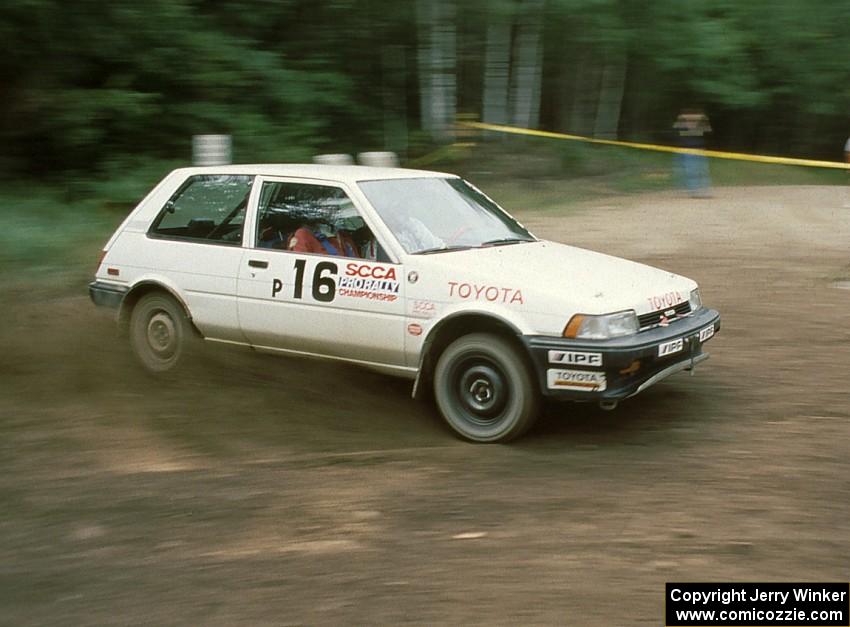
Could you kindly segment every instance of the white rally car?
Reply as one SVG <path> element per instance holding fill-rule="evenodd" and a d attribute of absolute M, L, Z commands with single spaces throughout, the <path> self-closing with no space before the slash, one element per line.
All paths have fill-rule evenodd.
<path fill-rule="evenodd" d="M 541 397 L 595 401 L 607 409 L 677 371 L 688 370 L 708 357 L 702 346 L 720 329 L 719 313 L 702 305 L 696 282 L 655 268 L 579 248 L 538 239 L 475 187 L 454 175 L 406 169 L 308 165 L 245 165 L 175 170 L 147 195 L 107 242 L 89 295 L 96 304 L 117 308 L 119 323 L 141 363 L 153 373 L 170 373 L 184 361 L 188 345 L 197 338 L 252 347 L 259 350 L 344 360 L 412 379 L 415 398 L 430 390 L 447 424 L 464 439 L 481 442 L 507 441 L 525 432 L 537 418 Z"/>

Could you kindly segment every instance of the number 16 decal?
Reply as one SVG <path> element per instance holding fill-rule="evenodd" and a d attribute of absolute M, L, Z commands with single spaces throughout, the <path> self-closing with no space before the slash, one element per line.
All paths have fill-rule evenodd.
<path fill-rule="evenodd" d="M 315 300 L 321 302 L 330 302 L 334 300 L 336 289 L 336 282 L 330 275 L 336 275 L 338 271 L 338 267 L 336 263 L 325 261 L 317 263 L 313 272 L 312 289 L 312 295 Z M 306 263 L 306 259 L 299 259 L 295 261 L 295 281 L 293 298 L 297 299 L 302 299 L 304 275 Z"/>
<path fill-rule="evenodd" d="M 316 266 L 313 277 L 313 281 L 312 294 L 314 299 L 321 302 L 332 302 L 335 296 L 336 284 L 334 279 L 329 276 L 325 273 L 336 276 L 338 268 L 336 264 L 331 262 L 319 262 Z"/>

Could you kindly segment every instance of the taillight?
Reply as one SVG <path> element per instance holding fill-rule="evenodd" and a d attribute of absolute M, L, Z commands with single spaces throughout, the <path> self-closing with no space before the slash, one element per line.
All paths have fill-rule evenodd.
<path fill-rule="evenodd" d="M 107 251 L 106 249 L 103 249 L 100 254 L 95 271 L 96 275 L 106 255 Z"/>

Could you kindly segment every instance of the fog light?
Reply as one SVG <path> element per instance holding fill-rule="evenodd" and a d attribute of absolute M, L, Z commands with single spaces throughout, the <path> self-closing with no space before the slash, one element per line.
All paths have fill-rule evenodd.
<path fill-rule="evenodd" d="M 634 360 L 628 367 L 619 371 L 620 374 L 628 376 L 636 373 L 640 369 L 641 365 L 640 360 Z"/>

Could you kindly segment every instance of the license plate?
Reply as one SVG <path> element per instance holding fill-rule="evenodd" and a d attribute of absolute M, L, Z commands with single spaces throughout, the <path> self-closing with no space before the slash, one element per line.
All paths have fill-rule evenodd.
<path fill-rule="evenodd" d="M 715 330 L 713 323 L 712 325 L 703 329 L 699 333 L 699 342 L 703 342 L 713 337 Z"/>
<path fill-rule="evenodd" d="M 569 370 L 557 369 L 549 369 L 547 372 L 547 385 L 549 389 L 565 389 L 589 392 L 601 392 L 606 390 L 607 384 L 605 373 L 597 371 Z"/>
<path fill-rule="evenodd" d="M 675 340 L 658 345 L 658 356 L 660 357 L 676 353 L 682 350 L 684 345 L 683 337 L 679 339 Z"/>

